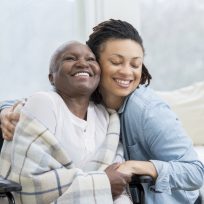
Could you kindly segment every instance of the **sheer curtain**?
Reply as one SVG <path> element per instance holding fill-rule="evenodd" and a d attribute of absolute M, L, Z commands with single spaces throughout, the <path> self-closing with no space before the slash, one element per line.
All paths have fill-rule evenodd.
<path fill-rule="evenodd" d="M 144 40 L 144 45 L 146 49 L 146 53 L 145 62 L 153 77 L 152 84 L 153 87 L 159 90 L 171 90 L 189 85 L 199 81 L 204 81 L 204 20 L 204 1 L 200 0 L 170 0 L 138 0 L 139 4 L 138 4 L 140 12 L 140 27 L 142 36 Z"/>
<path fill-rule="evenodd" d="M 78 18 L 76 13 L 77 7 L 76 1 L 72 0 L 17 0 L 13 1 L 1 0 L 0 13 L 0 24 L 1 28 L 0 37 L 0 87 L 0 100 L 1 100 L 25 97 L 36 91 L 50 89 L 49 81 L 47 76 L 50 57 L 54 50 L 62 43 L 73 39 L 80 40 L 81 37 L 78 31 Z"/>
<path fill-rule="evenodd" d="M 158 90 L 171 90 L 192 84 L 193 83 L 199 81 L 204 81 L 204 20 L 204 1 L 202 0 L 153 0 L 131 0 L 127 1 L 121 0 L 87 0 L 85 10 L 87 25 L 87 29 L 86 36 L 90 32 L 93 25 L 105 20 L 112 18 L 126 20 L 135 26 L 139 31 L 144 41 L 144 45 L 146 53 L 145 62 L 153 77 L 151 85 L 154 88 Z"/>
<path fill-rule="evenodd" d="M 0 100 L 25 97 L 36 91 L 51 89 L 47 77 L 49 61 L 52 52 L 62 43 L 69 40 L 78 40 L 85 42 L 92 30 L 92 27 L 102 21 L 112 18 L 125 20 L 133 24 L 140 32 L 144 40 L 144 44 L 146 52 L 145 62 L 153 77 L 152 86 L 159 90 L 170 90 L 188 85 L 198 81 L 204 80 L 204 25 L 203 21 L 204 17 L 204 0 L 170 0 L 131 0 L 127 1 L 121 0 L 45 0 L 17 0 L 13 1 L 1 0 L 0 11 L 0 88 Z"/>

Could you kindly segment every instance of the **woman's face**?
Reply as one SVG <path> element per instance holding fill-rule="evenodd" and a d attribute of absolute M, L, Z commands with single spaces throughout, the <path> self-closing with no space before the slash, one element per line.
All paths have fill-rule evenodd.
<path fill-rule="evenodd" d="M 136 42 L 132 40 L 126 39 L 112 39 L 114 40 L 109 40 L 104 43 L 101 48 L 99 55 L 99 62 L 101 69 L 101 73 L 100 90 L 103 96 L 104 96 L 124 97 L 128 95 L 135 90 L 138 86 L 140 82 L 142 71 L 142 66 L 144 53 L 142 47 Z"/>
<path fill-rule="evenodd" d="M 77 96 L 85 96 L 89 97 L 94 90 L 95 90 L 98 85 L 100 78 L 100 68 L 96 60 L 94 55 L 88 46 L 79 43 L 73 42 L 75 43 L 68 44 L 60 55 L 57 61 L 58 66 L 57 71 L 50 75 L 50 79 L 59 94 L 67 95 L 72 97 Z"/>

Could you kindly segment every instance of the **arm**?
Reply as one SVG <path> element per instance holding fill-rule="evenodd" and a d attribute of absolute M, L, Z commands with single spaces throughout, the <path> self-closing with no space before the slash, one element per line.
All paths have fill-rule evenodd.
<path fill-rule="evenodd" d="M 145 138 L 146 143 L 151 156 L 150 160 L 154 165 L 156 169 L 158 176 L 155 185 L 155 190 L 161 192 L 172 190 L 195 190 L 200 188 L 203 184 L 204 168 L 203 164 L 199 161 L 195 152 L 193 148 L 192 143 L 190 139 L 186 134 L 180 122 L 177 117 L 169 108 L 166 104 L 160 103 L 152 103 L 152 106 L 146 109 L 143 120 L 143 135 Z"/>
<path fill-rule="evenodd" d="M 175 115 L 164 102 L 154 97 L 143 98 L 142 96 L 133 96 L 126 106 L 126 109 L 124 113 L 121 117 L 122 123 L 122 133 L 127 139 L 127 146 L 131 161 L 132 160 L 140 160 L 152 162 L 158 175 L 155 182 L 154 191 L 171 193 L 171 190 L 195 190 L 201 187 L 203 183 L 204 167 L 202 163 L 198 159 L 190 139 L 186 134 L 180 122 Z M 144 175 L 147 172 L 143 171 Z"/>
<path fill-rule="evenodd" d="M 3 109 L 11 107 L 18 101 L 14 100 L 6 100 L 8 101 L 4 101 L 0 102 L 0 113 Z"/>
<path fill-rule="evenodd" d="M 118 171 L 125 174 L 130 175 L 130 174 L 132 175 L 136 174 L 137 175 L 146 175 L 151 176 L 155 181 L 158 175 L 156 169 L 153 163 L 149 161 L 140 161 L 130 160 L 123 163 L 118 167 Z"/>

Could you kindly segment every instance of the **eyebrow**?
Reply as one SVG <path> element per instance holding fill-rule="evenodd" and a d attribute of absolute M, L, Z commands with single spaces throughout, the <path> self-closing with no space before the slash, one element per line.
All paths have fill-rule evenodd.
<path fill-rule="evenodd" d="M 117 57 L 123 58 L 124 56 L 117 53 L 113 53 L 110 57 L 115 56 L 119 56 Z M 138 57 L 134 57 L 130 59 L 136 59 L 140 58 L 143 59 L 143 57 L 141 56 L 136 56 Z"/>

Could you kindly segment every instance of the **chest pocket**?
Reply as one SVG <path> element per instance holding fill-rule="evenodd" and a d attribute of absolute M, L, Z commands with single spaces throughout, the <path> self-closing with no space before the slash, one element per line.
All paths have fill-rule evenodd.
<path fill-rule="evenodd" d="M 133 144 L 135 145 L 130 145 L 128 146 L 128 150 L 130 158 L 130 160 L 140 160 L 144 161 L 145 160 L 149 160 L 149 157 L 146 152 L 142 147 L 142 146 L 137 143 Z"/>

